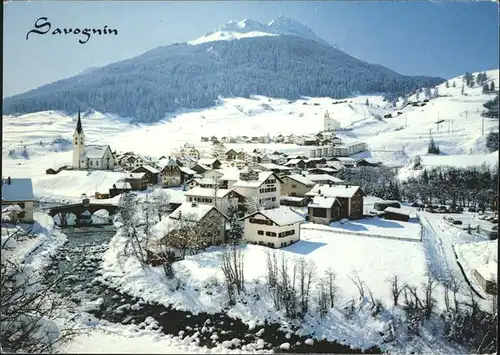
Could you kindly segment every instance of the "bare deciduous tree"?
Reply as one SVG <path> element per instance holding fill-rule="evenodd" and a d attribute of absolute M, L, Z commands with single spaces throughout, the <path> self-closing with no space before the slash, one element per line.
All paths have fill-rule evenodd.
<path fill-rule="evenodd" d="M 393 300 L 393 306 L 396 307 L 398 306 L 399 297 L 400 297 L 402 291 L 402 287 L 399 283 L 398 277 L 397 275 L 393 275 L 388 281 L 390 282 L 391 286 L 391 292 Z"/>
<path fill-rule="evenodd" d="M 163 215 L 167 213 L 170 209 L 170 195 L 165 189 L 161 188 L 157 188 L 151 193 L 150 200 L 151 204 L 156 211 L 159 220 L 161 221 Z"/>
<path fill-rule="evenodd" d="M 139 235 L 138 225 L 140 225 L 139 202 L 135 194 L 129 193 L 122 193 L 118 206 L 118 217 L 122 225 L 121 230 L 126 239 L 124 250 L 125 254 L 132 254 L 144 267 L 147 260 L 147 256 L 141 244 L 142 239 Z"/>
<path fill-rule="evenodd" d="M 328 299 L 330 304 L 330 308 L 334 308 L 336 299 L 337 299 L 338 295 L 338 286 L 335 284 L 336 276 L 335 272 L 330 267 L 326 270 L 325 271 L 325 275 L 328 292 Z"/>
<path fill-rule="evenodd" d="M 235 295 L 236 291 L 239 294 L 244 291 L 245 286 L 244 271 L 244 251 L 240 246 L 234 245 L 227 245 L 222 253 L 221 267 L 224 275 L 228 292 L 229 302 L 232 306 L 236 303 Z"/>

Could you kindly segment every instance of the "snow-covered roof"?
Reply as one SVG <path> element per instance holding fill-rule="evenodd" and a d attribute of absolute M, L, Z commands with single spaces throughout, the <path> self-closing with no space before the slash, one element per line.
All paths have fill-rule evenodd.
<path fill-rule="evenodd" d="M 352 163 L 356 162 L 356 160 L 352 158 L 348 157 L 337 157 L 334 159 L 336 159 L 341 162 L 352 162 Z"/>
<path fill-rule="evenodd" d="M 314 196 L 310 203 L 309 202 L 308 207 L 325 208 L 331 208 L 336 202 L 339 203 L 337 199 L 334 197 L 318 196 Z"/>
<path fill-rule="evenodd" d="M 182 219 L 188 221 L 194 222 L 198 222 L 202 220 L 211 210 L 215 208 L 214 206 L 210 205 L 203 204 L 190 202 L 184 202 L 175 210 L 169 215 L 169 218 L 174 219 Z"/>
<path fill-rule="evenodd" d="M 122 180 L 118 180 L 114 185 L 115 185 L 117 189 L 132 189 L 132 187 L 130 183 Z"/>
<path fill-rule="evenodd" d="M 329 173 L 334 173 L 338 171 L 337 169 L 329 167 L 323 167 L 321 168 L 312 168 L 315 170 L 319 170 Z"/>
<path fill-rule="evenodd" d="M 169 195 L 169 203 L 177 204 L 181 204 L 185 202 L 185 191 L 173 189 L 166 189 L 163 191 L 166 191 Z"/>
<path fill-rule="evenodd" d="M 351 198 L 360 188 L 359 186 L 355 186 L 349 185 L 346 188 L 346 185 L 335 185 L 331 186 L 323 184 L 317 184 L 312 188 L 310 192 L 306 193 L 306 195 L 312 196 L 320 194 L 324 196 L 330 197 Z"/>
<path fill-rule="evenodd" d="M 235 181 L 239 180 L 239 175 L 241 171 L 237 169 L 230 170 L 228 169 L 224 169 L 224 175 L 219 178 L 219 180 L 226 181 Z"/>
<path fill-rule="evenodd" d="M 147 174 L 145 173 L 127 173 L 124 177 L 123 179 L 142 179 Z"/>
<path fill-rule="evenodd" d="M 291 168 L 279 165 L 272 163 L 258 163 L 260 164 L 256 164 L 264 169 L 269 170 L 277 169 L 275 170 L 290 170 Z"/>
<path fill-rule="evenodd" d="M 215 179 L 207 178 L 193 178 L 188 181 L 188 183 L 193 181 L 199 184 L 208 185 L 215 185 L 216 183 L 217 182 L 213 180 Z"/>
<path fill-rule="evenodd" d="M 284 164 L 285 166 L 294 165 L 298 164 L 300 161 L 304 161 L 301 159 L 292 159 L 290 160 L 286 163 Z"/>
<path fill-rule="evenodd" d="M 261 210 L 253 213 L 243 218 L 247 219 L 249 217 L 257 214 L 261 214 L 275 223 L 280 226 L 292 225 L 293 224 L 300 223 L 305 221 L 304 217 L 300 215 L 288 207 L 280 206 L 281 207 L 265 210 Z"/>
<path fill-rule="evenodd" d="M 188 175 L 196 175 L 197 173 L 195 171 L 190 169 L 186 167 L 179 167 L 180 171 Z"/>
<path fill-rule="evenodd" d="M 251 180 L 247 181 L 245 180 L 239 180 L 232 186 L 235 187 L 246 187 L 257 188 L 261 186 L 266 180 L 274 174 L 273 172 L 269 171 L 258 172 L 258 180 Z"/>
<path fill-rule="evenodd" d="M 198 160 L 197 163 L 201 165 L 210 166 L 216 162 L 217 160 L 218 159 L 210 158 L 202 158 Z"/>
<path fill-rule="evenodd" d="M 331 176 L 327 174 L 310 174 L 306 176 L 308 179 L 316 183 L 318 181 L 330 181 L 334 183 L 340 183 L 344 182 L 344 181 L 338 178 Z"/>
<path fill-rule="evenodd" d="M 307 197 L 291 196 L 280 196 L 280 200 L 283 201 L 289 201 L 298 202 L 302 201 Z"/>
<path fill-rule="evenodd" d="M 488 263 L 483 265 L 476 268 L 476 271 L 480 274 L 483 279 L 496 282 L 498 273 L 497 268 L 497 262 L 490 262 Z"/>
<path fill-rule="evenodd" d="M 142 167 L 139 167 L 133 170 L 134 171 L 135 171 L 142 168 L 152 173 L 153 174 L 158 174 L 159 172 L 160 171 L 151 166 L 147 165 L 143 165 Z"/>
<path fill-rule="evenodd" d="M 362 161 L 364 161 L 370 164 L 379 164 L 379 161 L 376 160 L 372 158 L 362 158 L 357 161 L 358 163 Z"/>
<path fill-rule="evenodd" d="M 103 158 L 106 151 L 109 146 L 107 145 L 87 145 L 86 144 L 84 153 L 82 155 L 88 158 L 93 159 L 101 159 Z"/>
<path fill-rule="evenodd" d="M 293 174 L 285 176 L 304 185 L 309 186 L 314 186 L 315 184 L 314 182 L 307 177 L 299 174 Z"/>
<path fill-rule="evenodd" d="M 6 183 L 6 178 L 2 183 L 2 201 L 20 201 L 18 202 L 27 201 L 34 201 L 34 196 L 33 191 L 32 182 L 30 178 L 10 178 L 10 185 Z"/>
<path fill-rule="evenodd" d="M 394 213 L 396 214 L 405 215 L 409 217 L 410 215 L 410 211 L 404 209 L 392 207 L 386 207 L 384 210 L 384 212 Z"/>
<path fill-rule="evenodd" d="M 214 189 L 210 188 L 195 187 L 195 188 L 185 192 L 185 196 L 193 196 L 210 197 L 214 197 L 215 192 Z M 231 192 L 231 190 L 225 189 L 217 189 L 217 198 L 222 198 L 224 197 Z"/>

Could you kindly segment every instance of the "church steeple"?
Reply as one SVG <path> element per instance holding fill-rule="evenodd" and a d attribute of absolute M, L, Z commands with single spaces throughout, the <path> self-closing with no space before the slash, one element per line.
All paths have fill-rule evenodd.
<path fill-rule="evenodd" d="M 77 123 L 76 132 L 80 134 L 81 133 L 83 132 L 81 121 L 80 112 L 80 108 L 78 111 L 78 116 Z"/>

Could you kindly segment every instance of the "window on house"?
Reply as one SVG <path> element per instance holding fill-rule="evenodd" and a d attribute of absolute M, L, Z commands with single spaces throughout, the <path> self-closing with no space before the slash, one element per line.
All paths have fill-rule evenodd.
<path fill-rule="evenodd" d="M 94 165 L 93 164 L 92 160 L 91 162 L 90 160 L 90 166 Z"/>
<path fill-rule="evenodd" d="M 260 235 L 264 235 L 264 232 L 261 230 L 260 230 L 256 232 L 258 233 L 256 234 Z"/>
<path fill-rule="evenodd" d="M 97 162 L 96 160 L 96 166 L 100 165 L 99 164 L 98 160 Z"/>
<path fill-rule="evenodd" d="M 275 247 L 274 243 L 269 243 L 271 242 L 267 243 L 267 246 L 273 248 Z"/>
<path fill-rule="evenodd" d="M 22 208 L 24 209 L 25 207 L 25 203 L 23 202 L 18 202 L 17 205 Z"/>
<path fill-rule="evenodd" d="M 298 186 L 296 184 L 292 184 L 291 187 L 291 188 L 295 188 Z"/>
<path fill-rule="evenodd" d="M 267 231 L 266 234 L 266 236 L 276 237 L 276 233 L 274 232 Z"/>

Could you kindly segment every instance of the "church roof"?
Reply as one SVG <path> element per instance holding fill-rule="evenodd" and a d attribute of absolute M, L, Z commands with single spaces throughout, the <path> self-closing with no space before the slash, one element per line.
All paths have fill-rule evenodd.
<path fill-rule="evenodd" d="M 78 116 L 77 123 L 76 132 L 80 134 L 81 133 L 83 132 L 82 123 L 81 125 L 80 109 L 78 112 Z"/>
<path fill-rule="evenodd" d="M 102 159 L 104 156 L 106 151 L 109 146 L 107 145 L 89 145 L 85 146 L 85 152 L 81 155 L 87 157 L 85 158 L 96 159 Z"/>

